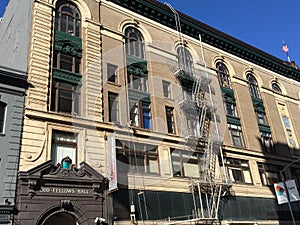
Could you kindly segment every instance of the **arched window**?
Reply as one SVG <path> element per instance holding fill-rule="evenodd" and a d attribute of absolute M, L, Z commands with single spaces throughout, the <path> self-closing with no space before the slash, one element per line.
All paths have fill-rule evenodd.
<path fill-rule="evenodd" d="M 126 37 L 125 43 L 126 55 L 132 56 L 138 58 L 145 59 L 145 48 L 144 39 L 140 31 L 133 27 L 127 27 L 125 31 L 125 39 Z"/>
<path fill-rule="evenodd" d="M 55 28 L 55 30 L 56 30 L 79 37 L 81 36 L 81 16 L 77 8 L 72 4 L 68 2 L 64 1 L 59 1 L 56 6 Z"/>
<path fill-rule="evenodd" d="M 81 28 L 81 15 L 75 5 L 67 1 L 62 0 L 57 2 L 56 6 L 55 21 L 54 43 L 52 75 L 51 105 L 50 109 L 51 111 L 75 114 L 79 114 L 80 108 L 80 87 L 82 75 L 81 74 L 82 49 Z"/>
<path fill-rule="evenodd" d="M 218 76 L 220 86 L 225 87 L 231 89 L 231 84 L 229 72 L 227 68 L 224 63 L 220 62 L 219 61 L 216 65 Z"/>
<path fill-rule="evenodd" d="M 189 75 L 193 76 L 194 72 L 193 60 L 192 56 L 189 51 L 188 49 L 183 46 L 179 46 L 177 49 L 178 62 L 179 68 L 179 69 L 183 70 Z"/>
<path fill-rule="evenodd" d="M 277 83 L 273 82 L 272 85 L 272 90 L 279 93 L 282 93 L 281 89 Z"/>
<path fill-rule="evenodd" d="M 259 98 L 260 100 L 261 96 L 258 88 L 258 86 L 257 82 L 255 78 L 252 74 L 248 73 L 246 77 L 248 81 L 249 88 L 251 96 L 255 98 Z"/>

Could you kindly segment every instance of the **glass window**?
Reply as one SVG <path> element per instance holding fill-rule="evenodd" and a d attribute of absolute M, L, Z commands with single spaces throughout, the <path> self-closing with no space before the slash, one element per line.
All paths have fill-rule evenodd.
<path fill-rule="evenodd" d="M 79 102 L 80 96 L 80 87 L 77 85 L 72 84 L 64 82 L 57 80 L 53 80 L 52 89 L 52 96 L 51 101 L 52 99 L 51 106 L 51 111 L 68 113 L 75 114 L 79 114 L 79 113 L 80 105 L 79 107 L 80 101 Z"/>
<path fill-rule="evenodd" d="M 264 112 L 260 112 L 256 111 L 257 118 L 258 122 L 258 124 L 267 125 L 268 125 L 267 118 L 266 119 L 266 114 Z"/>
<path fill-rule="evenodd" d="M 268 132 L 264 132 L 262 131 L 260 132 L 261 134 L 261 141 L 264 152 L 271 153 L 276 153 L 275 150 L 275 146 L 273 144 L 272 138 L 272 134 Z"/>
<path fill-rule="evenodd" d="M 143 92 L 148 92 L 148 77 L 135 75 L 133 74 L 128 74 L 128 84 L 129 88 Z"/>
<path fill-rule="evenodd" d="M 187 48 L 183 46 L 179 46 L 177 49 L 177 53 L 178 59 L 179 69 L 184 70 L 185 73 L 191 76 L 195 75 L 194 74 L 194 69 L 193 60 L 192 56 Z"/>
<path fill-rule="evenodd" d="M 55 164 L 60 163 L 63 158 L 67 157 L 67 156 L 71 158 L 74 163 L 77 164 L 77 138 L 75 134 L 73 133 L 55 131 L 53 132 L 52 141 L 52 157 L 54 161 Z"/>
<path fill-rule="evenodd" d="M 220 62 L 219 61 L 216 65 L 217 72 L 219 81 L 219 85 L 222 87 L 223 87 L 227 88 L 232 89 L 231 84 L 231 82 L 229 72 L 227 68 L 224 63 Z"/>
<path fill-rule="evenodd" d="M 122 173 L 126 172 L 133 173 L 159 174 L 159 162 L 158 157 L 157 146 L 139 143 L 134 142 L 130 142 L 117 140 L 116 142 L 117 154 L 118 171 Z"/>
<path fill-rule="evenodd" d="M 279 93 L 282 93 L 281 89 L 278 84 L 274 82 L 273 84 L 272 82 L 272 90 Z"/>
<path fill-rule="evenodd" d="M 226 164 L 228 169 L 229 175 L 230 178 L 233 182 L 238 183 L 252 184 L 252 179 L 249 166 L 247 160 L 236 159 L 232 158 L 226 158 L 225 160 L 225 164 Z"/>
<path fill-rule="evenodd" d="M 118 117 L 119 111 L 118 94 L 110 92 L 108 94 L 109 116 L 109 122 L 117 122 L 119 121 Z"/>
<path fill-rule="evenodd" d="M 72 35 L 79 37 L 81 36 L 81 16 L 76 6 L 69 2 L 65 1 L 58 1 L 56 5 L 55 27 L 56 30 Z"/>
<path fill-rule="evenodd" d="M 200 166 L 200 162 L 201 154 L 196 152 L 179 150 L 175 149 L 171 149 L 171 156 L 173 172 L 173 176 L 176 177 L 199 177 Z"/>
<path fill-rule="evenodd" d="M 107 64 L 107 78 L 109 82 L 116 83 L 118 82 L 117 75 L 118 66 L 108 63 Z"/>
<path fill-rule="evenodd" d="M 280 176 L 280 172 L 281 168 L 278 166 L 276 166 L 268 164 L 260 163 L 259 162 L 257 163 L 261 180 L 262 184 L 263 185 L 265 186 L 272 185 L 281 181 Z"/>
<path fill-rule="evenodd" d="M 174 111 L 173 113 L 174 109 L 173 107 L 167 107 L 166 105 L 166 115 L 167 127 L 168 133 L 176 134 L 174 133 L 176 133 L 175 126 Z"/>
<path fill-rule="evenodd" d="M 234 103 L 227 101 L 223 103 L 225 104 L 225 106 L 226 114 L 234 117 L 237 117 L 236 105 Z"/>
<path fill-rule="evenodd" d="M 257 82 L 255 78 L 252 74 L 247 74 L 246 79 L 247 77 L 250 92 L 251 96 L 255 98 L 259 98 L 260 99 L 261 97 L 258 86 Z"/>
<path fill-rule="evenodd" d="M 145 48 L 144 39 L 140 31 L 133 27 L 127 27 L 125 31 L 125 43 L 126 55 L 129 55 L 138 58 L 145 59 Z"/>
<path fill-rule="evenodd" d="M 132 125 L 138 127 L 147 129 L 151 129 L 151 107 L 149 102 L 142 101 L 140 100 L 136 101 L 134 100 L 130 100 L 130 108 L 131 106 L 130 113 L 130 118 Z"/>
<path fill-rule="evenodd" d="M 162 81 L 163 87 L 163 96 L 167 98 L 171 98 L 171 83 L 166 81 Z"/>
<path fill-rule="evenodd" d="M 240 147 L 244 147 L 244 143 L 243 138 L 241 127 L 236 125 L 230 124 L 228 124 L 229 131 L 231 135 L 232 141 L 234 146 Z"/>
<path fill-rule="evenodd" d="M 3 102 L 0 102 L 0 134 L 4 134 L 5 132 L 5 124 L 6 116 L 7 104 Z"/>

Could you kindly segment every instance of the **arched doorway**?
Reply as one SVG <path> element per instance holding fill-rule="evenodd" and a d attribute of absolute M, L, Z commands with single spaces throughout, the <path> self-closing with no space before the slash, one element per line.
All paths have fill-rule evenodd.
<path fill-rule="evenodd" d="M 43 224 L 44 225 L 77 225 L 77 224 L 76 220 L 74 216 L 68 213 L 60 212 L 58 212 L 48 218 Z"/>

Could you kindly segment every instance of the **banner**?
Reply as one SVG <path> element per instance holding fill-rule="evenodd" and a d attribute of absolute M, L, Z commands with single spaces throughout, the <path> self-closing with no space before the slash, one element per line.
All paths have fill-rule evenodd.
<path fill-rule="evenodd" d="M 287 192 L 285 187 L 284 186 L 283 182 L 279 182 L 281 183 L 274 183 L 274 186 L 277 199 L 278 204 L 283 204 L 288 202 L 287 196 Z M 298 201 L 300 200 L 299 195 L 295 181 L 296 180 L 289 180 L 285 182 L 285 183 L 289 193 L 290 202 Z"/>
<path fill-rule="evenodd" d="M 112 134 L 108 136 L 107 140 L 107 144 L 108 148 L 107 155 L 108 175 L 109 183 L 109 191 L 111 191 L 117 189 L 117 177 L 116 152 L 116 147 L 115 134 Z"/>

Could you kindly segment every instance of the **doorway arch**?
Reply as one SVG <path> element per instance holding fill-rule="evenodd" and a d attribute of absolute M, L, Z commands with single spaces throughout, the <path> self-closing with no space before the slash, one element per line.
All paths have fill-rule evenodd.
<path fill-rule="evenodd" d="M 49 217 L 44 221 L 43 225 L 77 225 L 76 219 L 74 215 L 64 212 L 57 212 Z"/>

